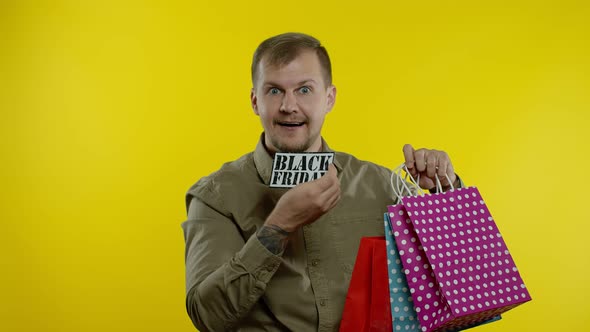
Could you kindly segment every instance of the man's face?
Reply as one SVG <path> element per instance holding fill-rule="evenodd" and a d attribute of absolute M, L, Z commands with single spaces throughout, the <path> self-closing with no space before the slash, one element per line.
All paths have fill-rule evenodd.
<path fill-rule="evenodd" d="M 321 148 L 321 130 L 325 116 L 332 108 L 334 104 L 336 91 L 334 86 L 326 86 L 323 77 L 323 72 L 318 58 L 314 50 L 304 50 L 291 62 L 283 66 L 274 66 L 267 64 L 264 57 L 258 67 L 258 78 L 256 84 L 251 93 L 251 102 L 255 113 L 260 117 L 265 133 L 265 145 L 272 152 L 318 152 Z"/>

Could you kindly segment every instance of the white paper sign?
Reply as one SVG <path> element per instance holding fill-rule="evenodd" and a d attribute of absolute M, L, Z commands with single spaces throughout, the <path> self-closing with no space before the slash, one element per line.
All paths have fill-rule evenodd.
<path fill-rule="evenodd" d="M 273 162 L 273 167 L 269 187 L 290 188 L 302 183 L 312 181 L 321 177 L 328 171 L 328 167 L 334 160 L 334 152 L 327 152 L 325 153 L 276 153 Z"/>

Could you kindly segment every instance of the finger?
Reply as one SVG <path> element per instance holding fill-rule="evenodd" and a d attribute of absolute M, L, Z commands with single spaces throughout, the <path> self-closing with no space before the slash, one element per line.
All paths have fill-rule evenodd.
<path fill-rule="evenodd" d="M 337 170 L 335 166 L 333 164 L 329 164 L 328 169 L 328 171 L 321 177 L 315 180 L 310 182 L 311 183 L 318 186 L 321 191 L 324 191 L 338 182 L 337 174 Z"/>
<path fill-rule="evenodd" d="M 337 200 L 340 195 L 340 187 L 338 183 L 335 184 L 337 185 L 334 185 L 328 188 L 324 191 L 320 193 L 318 199 L 319 205 L 324 207 L 326 210 L 330 208 L 331 208 L 332 204 L 335 204 L 334 201 Z"/>
<path fill-rule="evenodd" d="M 456 181 L 457 177 L 452 164 L 449 160 L 449 162 L 447 167 L 447 171 L 446 173 L 451 181 L 452 182 L 448 184 L 450 185 Z"/>
<path fill-rule="evenodd" d="M 332 164 L 330 164 L 328 168 L 328 172 L 325 175 L 328 181 L 330 186 L 332 186 L 336 184 L 339 184 L 338 173 L 336 167 Z"/>
<path fill-rule="evenodd" d="M 456 179 L 456 176 L 451 162 L 449 157 L 447 153 L 441 150 L 442 153 L 439 160 L 439 175 L 441 180 L 441 184 L 446 187 L 450 186 Z"/>
<path fill-rule="evenodd" d="M 408 169 L 411 170 L 415 168 L 414 152 L 414 148 L 409 144 L 405 144 L 403 147 L 403 151 L 405 160 L 405 164 Z"/>
<path fill-rule="evenodd" d="M 332 178 L 334 177 L 330 176 L 327 182 L 326 180 L 320 188 L 320 193 L 323 194 L 329 193 L 335 190 L 339 190 L 340 186 L 340 184 L 337 178 Z M 327 173 L 325 176 L 328 177 Z"/>
<path fill-rule="evenodd" d="M 324 192 L 320 193 L 320 197 L 327 205 L 331 205 L 328 203 L 331 202 L 335 199 L 341 196 L 341 189 L 339 185 L 339 184 L 329 188 L 329 189 Z"/>
<path fill-rule="evenodd" d="M 438 164 L 437 175 L 440 181 L 442 186 L 448 186 L 449 184 L 447 178 L 447 174 L 448 162 L 447 162 L 443 159 L 444 160 L 439 159 Z"/>
<path fill-rule="evenodd" d="M 437 164 L 437 157 L 436 150 L 430 150 L 425 153 L 426 165 L 426 173 L 428 178 L 434 179 L 435 177 L 436 170 Z"/>
<path fill-rule="evenodd" d="M 328 169 L 328 173 L 329 175 L 335 177 L 333 178 L 337 178 L 337 170 L 334 164 L 329 164 Z"/>
<path fill-rule="evenodd" d="M 418 170 L 417 172 L 416 168 L 411 168 L 413 169 L 408 169 L 408 172 L 409 170 L 411 177 L 412 175 L 412 178 L 416 179 L 418 174 Z"/>
<path fill-rule="evenodd" d="M 414 152 L 415 163 L 417 171 L 423 173 L 426 169 L 425 150 L 423 149 L 419 149 Z"/>
<path fill-rule="evenodd" d="M 337 205 L 341 198 L 341 195 L 339 191 L 338 194 L 333 196 L 327 203 L 328 208 L 326 209 L 329 210 L 330 210 Z"/>
<path fill-rule="evenodd" d="M 454 168 L 451 161 L 450 162 L 450 158 L 447 156 L 448 161 L 447 162 L 447 168 L 446 173 L 453 182 L 454 182 L 456 178 L 456 174 L 455 173 Z"/>

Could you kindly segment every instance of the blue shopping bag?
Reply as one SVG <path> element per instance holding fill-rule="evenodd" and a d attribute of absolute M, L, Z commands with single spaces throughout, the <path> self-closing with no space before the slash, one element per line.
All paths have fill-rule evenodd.
<path fill-rule="evenodd" d="M 387 264 L 389 280 L 390 300 L 393 332 L 398 331 L 421 332 L 420 326 L 417 317 L 412 301 L 411 295 L 401 263 L 396 243 L 394 239 L 389 220 L 389 216 L 386 212 L 384 215 L 385 233 L 387 256 L 388 259 Z"/>

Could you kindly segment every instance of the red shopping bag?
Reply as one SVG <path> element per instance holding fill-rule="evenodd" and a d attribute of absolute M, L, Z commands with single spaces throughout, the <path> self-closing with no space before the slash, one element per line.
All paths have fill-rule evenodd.
<path fill-rule="evenodd" d="M 392 323 L 388 282 L 386 244 L 384 237 L 362 237 L 347 295 L 340 327 L 340 332 L 363 332 L 392 331 Z"/>

